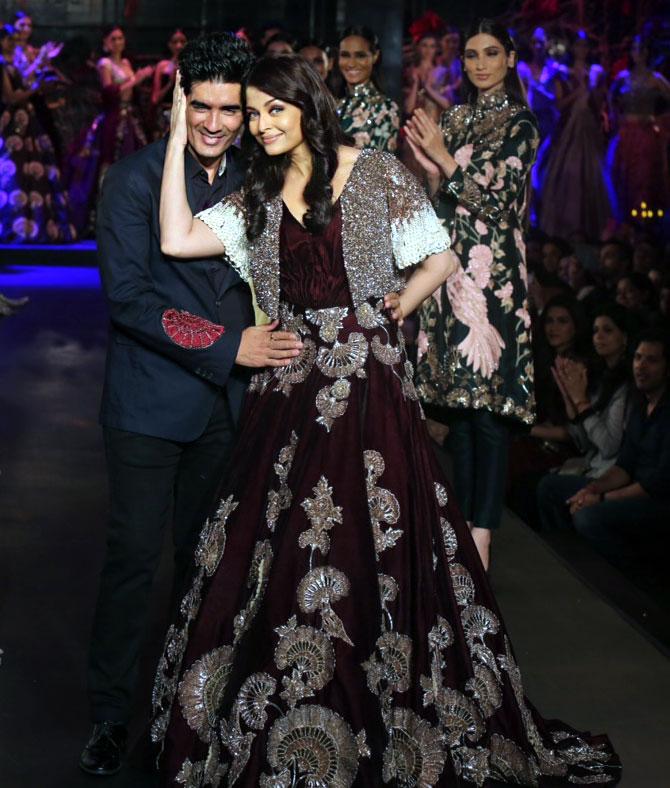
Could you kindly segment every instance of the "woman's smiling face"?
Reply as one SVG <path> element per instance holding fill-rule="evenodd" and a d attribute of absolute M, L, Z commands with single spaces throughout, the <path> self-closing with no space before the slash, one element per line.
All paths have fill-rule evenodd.
<path fill-rule="evenodd" d="M 246 105 L 247 119 L 250 132 L 262 146 L 268 155 L 274 156 L 292 152 L 305 141 L 302 126 L 302 112 L 297 106 L 276 98 L 251 85 L 246 92 Z"/>

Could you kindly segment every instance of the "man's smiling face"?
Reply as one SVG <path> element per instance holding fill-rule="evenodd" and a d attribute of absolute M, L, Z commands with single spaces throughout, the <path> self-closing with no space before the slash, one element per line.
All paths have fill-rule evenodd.
<path fill-rule="evenodd" d="M 205 163 L 221 158 L 226 149 L 230 147 L 236 139 L 243 121 L 241 105 L 241 85 L 237 83 L 206 81 L 193 83 L 191 91 L 187 98 L 186 122 L 189 146 L 198 159 Z"/>

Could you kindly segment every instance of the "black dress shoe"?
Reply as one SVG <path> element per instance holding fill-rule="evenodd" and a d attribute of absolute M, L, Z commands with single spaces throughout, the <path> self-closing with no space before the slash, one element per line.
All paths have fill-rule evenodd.
<path fill-rule="evenodd" d="M 122 760 L 125 753 L 127 740 L 127 728 L 122 724 L 106 721 L 94 725 L 92 734 L 80 757 L 79 765 L 82 770 L 92 775 L 106 776 L 118 773 L 122 766 Z"/>

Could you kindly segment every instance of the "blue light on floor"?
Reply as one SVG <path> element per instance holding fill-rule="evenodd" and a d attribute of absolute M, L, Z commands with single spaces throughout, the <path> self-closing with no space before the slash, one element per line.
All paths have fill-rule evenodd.
<path fill-rule="evenodd" d="M 0 268 L 0 292 L 29 290 L 34 289 L 100 289 L 99 269 L 91 267 L 57 266 L 20 266 L 7 266 Z"/>

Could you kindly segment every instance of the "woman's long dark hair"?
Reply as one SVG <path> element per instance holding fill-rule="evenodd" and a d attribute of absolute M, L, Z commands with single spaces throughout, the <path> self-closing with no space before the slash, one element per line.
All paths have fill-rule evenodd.
<path fill-rule="evenodd" d="M 514 66 L 508 68 L 504 83 L 505 91 L 511 100 L 528 107 L 526 94 L 517 71 L 517 54 L 518 50 L 507 28 L 498 21 L 488 18 L 482 18 L 473 23 L 463 39 L 463 56 L 468 41 L 475 36 L 481 34 L 487 34 L 498 40 L 504 49 L 506 54 L 515 53 Z M 464 68 L 464 77 L 462 87 L 462 93 L 466 103 L 474 103 L 478 95 L 478 89 L 469 79 Z"/>
<path fill-rule="evenodd" d="M 261 58 L 252 69 L 244 83 L 245 92 L 251 86 L 275 98 L 298 107 L 302 111 L 301 123 L 303 135 L 313 157 L 312 176 L 305 188 L 303 196 L 308 206 L 303 218 L 304 226 L 315 235 L 324 231 L 333 216 L 331 181 L 338 166 L 338 145 L 351 144 L 341 129 L 334 101 L 315 69 L 301 56 L 288 54 Z M 280 193 L 290 161 L 288 153 L 270 157 L 255 140 L 250 147 L 250 162 L 245 183 L 245 201 L 248 219 L 247 234 L 250 242 L 259 237 L 265 227 L 267 202 Z"/>

